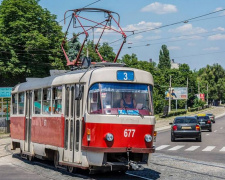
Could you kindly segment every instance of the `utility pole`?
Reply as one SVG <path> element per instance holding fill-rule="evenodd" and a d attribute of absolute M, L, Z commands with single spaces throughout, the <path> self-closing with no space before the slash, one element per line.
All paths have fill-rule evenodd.
<path fill-rule="evenodd" d="M 187 79 L 187 95 L 186 106 L 185 110 L 187 110 L 188 106 L 187 104 L 188 100 L 188 76 Z"/>
<path fill-rule="evenodd" d="M 208 82 L 207 84 L 207 106 L 208 104 Z"/>
<path fill-rule="evenodd" d="M 169 94 L 169 108 L 168 110 L 170 113 L 171 109 L 171 74 L 170 76 L 170 81 Z"/>
<path fill-rule="evenodd" d="M 89 51 L 87 47 L 87 59 L 89 56 Z"/>

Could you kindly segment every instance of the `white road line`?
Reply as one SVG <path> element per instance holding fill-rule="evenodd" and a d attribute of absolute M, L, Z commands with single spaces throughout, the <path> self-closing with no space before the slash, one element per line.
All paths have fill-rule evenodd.
<path fill-rule="evenodd" d="M 207 137 L 209 134 L 206 134 Z"/>
<path fill-rule="evenodd" d="M 219 151 L 225 151 L 225 147 L 224 147 Z"/>
<path fill-rule="evenodd" d="M 223 129 L 223 127 L 219 128 L 222 129 Z"/>
<path fill-rule="evenodd" d="M 180 149 L 185 146 L 183 145 L 180 145 L 176 146 L 172 148 L 171 148 L 167 150 L 174 151 Z"/>
<path fill-rule="evenodd" d="M 158 147 L 157 146 L 156 150 L 161 150 L 170 146 L 171 145 L 162 145 Z"/>
<path fill-rule="evenodd" d="M 216 132 L 217 132 L 217 130 L 213 131 Z"/>
<path fill-rule="evenodd" d="M 201 151 L 211 151 L 216 147 L 214 146 L 207 146 L 206 148 Z"/>
<path fill-rule="evenodd" d="M 185 150 L 186 151 L 193 151 L 200 147 L 201 146 L 191 146 L 191 147 Z"/>

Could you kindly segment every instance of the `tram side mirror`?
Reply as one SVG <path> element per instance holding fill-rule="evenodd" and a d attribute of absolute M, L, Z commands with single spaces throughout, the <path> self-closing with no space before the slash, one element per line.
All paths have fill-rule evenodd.
<path fill-rule="evenodd" d="M 84 87 L 84 85 L 78 85 L 80 84 L 76 85 L 75 90 L 75 96 L 76 94 L 75 99 L 76 100 L 81 100 L 83 95 Z"/>

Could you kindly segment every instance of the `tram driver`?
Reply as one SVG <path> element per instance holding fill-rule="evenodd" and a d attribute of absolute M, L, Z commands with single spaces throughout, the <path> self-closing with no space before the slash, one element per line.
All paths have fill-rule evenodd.
<path fill-rule="evenodd" d="M 121 99 L 120 103 L 120 107 L 123 108 L 135 108 L 137 104 L 134 98 L 133 97 L 131 92 L 127 92 L 124 94 L 124 98 Z"/>

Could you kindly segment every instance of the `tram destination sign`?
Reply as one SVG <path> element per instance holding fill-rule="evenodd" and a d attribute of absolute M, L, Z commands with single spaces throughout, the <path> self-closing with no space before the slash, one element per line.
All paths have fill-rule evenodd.
<path fill-rule="evenodd" d="M 11 97 L 11 93 L 12 89 L 11 87 L 2 87 L 4 88 L 0 88 L 0 97 L 3 98 L 10 98 Z"/>
<path fill-rule="evenodd" d="M 117 71 L 117 80 L 124 81 L 133 81 L 134 79 L 134 72 L 132 71 Z"/>

